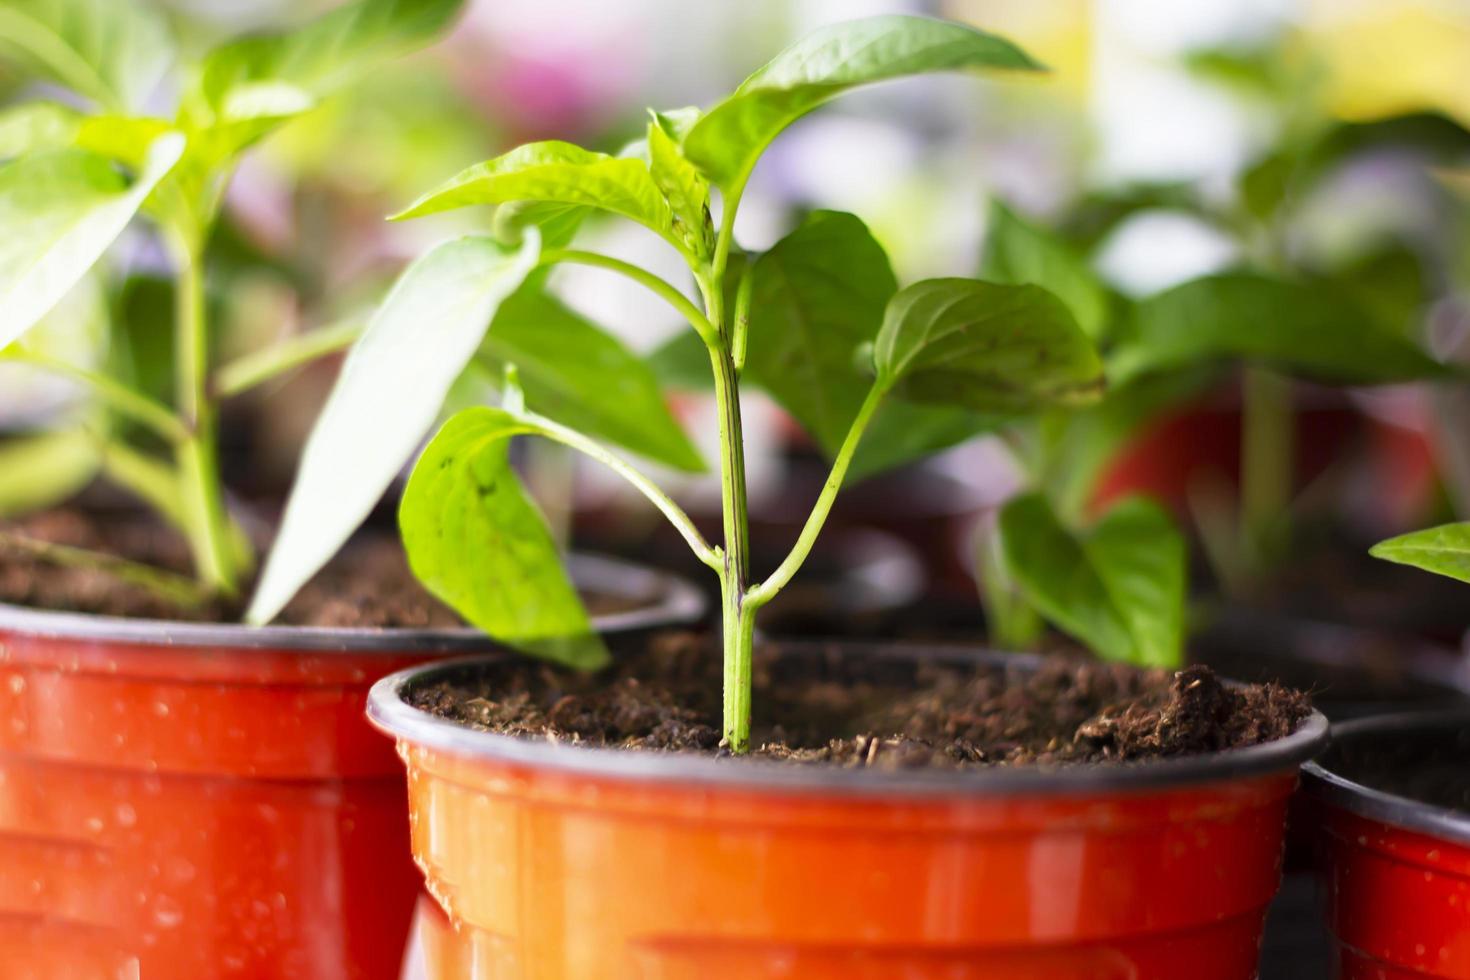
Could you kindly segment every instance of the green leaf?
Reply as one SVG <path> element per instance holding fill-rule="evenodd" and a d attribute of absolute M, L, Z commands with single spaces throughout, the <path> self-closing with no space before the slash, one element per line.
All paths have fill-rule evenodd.
<path fill-rule="evenodd" d="M 142 173 L 130 186 L 105 158 L 73 150 L 29 156 L 0 167 L 0 226 L 6 230 L 0 238 L 0 349 L 5 347 L 33 325 L 81 279 L 129 223 L 153 188 L 176 164 L 185 143 L 180 135 L 170 133 L 154 141 Z"/>
<path fill-rule="evenodd" d="M 430 429 L 454 380 L 471 359 L 499 305 L 517 289 L 537 263 L 540 241 L 533 231 L 518 250 L 509 250 L 489 237 L 469 236 L 443 243 L 413 263 L 399 279 L 350 352 L 336 384 L 308 440 L 277 540 L 269 557 L 247 617 L 257 625 L 273 618 L 298 589 L 333 555 L 363 521 Z"/>
<path fill-rule="evenodd" d="M 880 381 L 908 400 L 990 411 L 1021 411 L 1052 404 L 1086 404 L 1102 392 L 1102 369 L 1097 353 L 1062 302 L 1041 287 L 1000 285 L 964 279 L 933 279 L 907 286 L 890 300 L 873 354 Z"/>
<path fill-rule="evenodd" d="M 747 376 L 766 391 L 807 429 L 829 454 L 836 452 L 874 380 L 860 371 L 856 362 L 858 347 L 875 339 L 887 304 L 898 288 L 886 254 L 859 218 L 843 212 L 817 211 L 755 262 L 748 334 Z"/>
<path fill-rule="evenodd" d="M 593 437 L 611 441 L 659 463 L 694 472 L 704 470 L 704 462 L 667 407 L 651 369 L 618 340 L 541 290 L 523 288 L 502 305 L 480 347 L 479 356 L 498 378 L 506 365 L 515 365 L 528 403 L 536 412 Z"/>
<path fill-rule="evenodd" d="M 1062 525 L 1042 494 L 1030 494 L 1010 500 L 1000 515 L 1004 567 L 1026 597 L 1049 621 L 1086 644 L 1102 658 L 1152 666 L 1175 666 L 1181 662 L 1186 576 L 1186 549 L 1182 536 L 1162 508 L 1139 497 L 1119 502 L 1089 531 L 1076 535 Z"/>
<path fill-rule="evenodd" d="M 101 461 L 97 436 L 84 428 L 59 430 L 0 441 L 0 518 L 7 518 L 48 508 L 69 498 L 89 484 L 97 474 Z"/>
<path fill-rule="evenodd" d="M 448 26 L 463 6 L 463 0 L 360 0 L 340 6 L 289 31 L 242 38 L 215 49 L 205 57 L 198 81 L 198 96 L 217 119 L 239 119 L 292 114 L 291 104 L 304 95 L 308 101 L 323 97 L 357 78 L 379 64 L 400 57 L 430 42 Z"/>
<path fill-rule="evenodd" d="M 1241 359 L 1328 381 L 1355 384 L 1385 383 L 1448 376 L 1452 369 L 1436 362 L 1401 334 L 1384 328 L 1374 316 L 1337 289 L 1244 274 L 1227 274 L 1197 279 L 1139 302 L 1122 330 L 1109 365 L 1109 379 L 1117 385 L 1151 372 L 1228 359 Z"/>
<path fill-rule="evenodd" d="M 708 112 L 685 136 L 685 153 L 713 182 L 728 191 L 742 187 L 766 147 L 789 124 L 839 94 L 864 84 L 929 72 L 992 68 L 1036 71 L 1040 66 L 1010 41 L 961 24 L 905 15 L 884 15 L 823 27 L 791 46 L 745 80 L 732 95 Z"/>
<path fill-rule="evenodd" d="M 1380 542 L 1369 551 L 1372 556 L 1392 562 L 1408 565 L 1470 583 L 1470 522 L 1448 524 L 1409 533 Z"/>
<path fill-rule="evenodd" d="M 543 431 L 534 421 L 498 408 L 478 407 L 455 414 L 428 445 L 410 476 L 399 509 L 400 530 L 412 570 L 428 590 L 492 637 L 530 654 L 584 670 L 606 664 L 609 656 L 564 568 L 545 519 L 527 495 L 507 456 L 511 438 Z"/>
<path fill-rule="evenodd" d="M 473 205 L 531 202 L 585 206 L 609 211 L 637 221 L 674 242 L 670 208 L 643 161 L 609 156 L 557 140 L 526 144 L 491 160 L 472 166 L 424 196 L 394 219 L 410 218 Z"/>
<path fill-rule="evenodd" d="M 811 434 L 829 457 L 836 453 L 875 379 L 858 365 L 858 349 L 876 339 L 886 305 L 898 288 L 885 253 L 860 219 L 844 212 L 817 211 L 755 262 L 745 378 L 765 390 Z M 860 443 L 849 473 L 857 480 L 967 439 L 993 426 L 994 418 L 961 409 L 890 402 L 882 406 Z M 696 337 L 681 350 L 671 347 L 660 352 L 662 369 L 676 369 L 709 385 L 708 356 Z"/>
<path fill-rule="evenodd" d="M 143 0 L 7 0 L 0 8 L 0 59 L 15 62 L 23 69 L 66 87 L 112 111 L 139 111 L 172 64 L 175 52 L 166 21 L 157 4 Z"/>
<path fill-rule="evenodd" d="M 689 126 L 688 112 L 692 111 L 697 118 L 698 110 L 687 110 L 679 117 L 653 112 L 648 128 L 647 139 L 650 175 L 669 203 L 674 234 L 683 242 L 690 253 L 699 259 L 708 258 L 714 250 L 714 232 L 709 207 L 709 184 L 694 165 L 685 157 L 677 134 Z"/>
<path fill-rule="evenodd" d="M 1056 236 L 1022 219 L 998 200 L 992 205 L 981 277 L 989 281 L 1010 284 L 1034 284 L 1049 290 L 1066 304 L 1085 333 L 1096 342 L 1104 338 L 1109 316 L 1109 297 L 1106 289 L 1084 259 Z"/>
<path fill-rule="evenodd" d="M 0 161 L 38 152 L 62 149 L 73 145 L 79 126 L 79 115 L 69 108 L 51 103 L 29 103 L 0 110 Z"/>

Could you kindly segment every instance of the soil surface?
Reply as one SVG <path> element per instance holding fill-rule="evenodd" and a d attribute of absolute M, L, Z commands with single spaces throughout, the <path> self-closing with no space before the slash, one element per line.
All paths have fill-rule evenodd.
<path fill-rule="evenodd" d="M 1370 787 L 1422 802 L 1470 813 L 1470 723 L 1460 729 L 1408 735 L 1383 735 L 1334 744 L 1322 761 L 1324 767 Z"/>
<path fill-rule="evenodd" d="M 285 625 L 342 628 L 448 628 L 464 625 L 460 617 L 428 593 L 412 575 L 398 541 L 386 536 L 356 539 L 300 591 L 275 622 Z M 0 538 L 0 602 L 50 610 L 126 617 L 198 622 L 238 622 L 244 610 L 241 602 L 216 601 L 197 608 L 182 608 L 143 588 L 128 584 L 97 568 L 64 566 L 17 550 Z M 48 543 L 98 551 L 187 575 L 190 567 L 187 545 L 180 535 L 156 525 L 127 519 L 104 519 L 76 510 L 56 510 L 18 521 L 0 522 L 0 528 Z M 589 610 L 595 613 L 619 611 L 639 604 L 614 597 L 588 596 Z"/>
<path fill-rule="evenodd" d="M 1311 711 L 1307 696 L 1275 686 L 1228 688 L 1205 666 L 1178 671 L 1147 670 L 1071 657 L 1048 657 L 1039 670 L 963 667 L 897 658 L 817 656 L 780 658 L 774 645 L 757 650 L 751 758 L 886 769 L 944 768 L 1139 760 L 1194 754 L 1256 744 L 1289 735 Z M 426 685 L 406 694 L 415 707 L 484 731 L 600 747 L 721 754 L 719 655 L 696 636 L 666 633 L 645 650 L 592 677 L 510 659 L 480 673 Z"/>

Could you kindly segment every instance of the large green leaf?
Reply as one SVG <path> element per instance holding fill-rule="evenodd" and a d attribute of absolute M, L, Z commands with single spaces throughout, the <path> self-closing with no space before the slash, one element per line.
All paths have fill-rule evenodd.
<path fill-rule="evenodd" d="M 1062 302 L 1041 287 L 1001 285 L 965 279 L 934 279 L 907 286 L 890 301 L 875 345 L 874 360 L 880 381 L 906 400 L 990 411 L 1020 411 L 1052 404 L 1084 404 L 1095 399 L 1102 389 L 1102 367 L 1094 348 Z"/>
<path fill-rule="evenodd" d="M 1181 660 L 1186 579 L 1186 549 L 1182 536 L 1163 509 L 1139 497 L 1118 503 L 1093 528 L 1077 535 L 1062 525 L 1042 494 L 1029 494 L 1011 500 L 1001 512 L 1002 557 L 1008 573 L 1026 597 L 1048 620 L 1084 643 L 1102 658 L 1152 666 L 1176 666 Z"/>
<path fill-rule="evenodd" d="M 1009 41 L 961 24 L 906 15 L 883 15 L 823 27 L 787 48 L 746 80 L 692 128 L 685 139 L 686 154 L 717 184 L 728 191 L 742 186 L 765 148 L 787 125 L 841 93 L 863 84 L 929 72 L 991 68 L 1033 70 L 1041 67 Z"/>
<path fill-rule="evenodd" d="M 298 589 L 333 555 L 363 521 L 430 429 L 454 380 L 471 359 L 500 304 L 518 288 L 537 263 L 540 241 L 533 231 L 518 250 L 510 250 L 488 237 L 470 236 L 447 242 L 424 255 L 403 273 L 350 352 L 338 380 L 309 437 L 281 527 L 247 616 L 257 625 L 273 618 Z"/>
<path fill-rule="evenodd" d="M 502 305 L 480 347 L 480 357 L 498 377 L 506 365 L 515 365 L 528 403 L 536 412 L 590 436 L 614 442 L 652 460 L 688 471 L 704 470 L 703 460 L 669 411 L 651 369 L 617 339 L 538 289 L 523 288 Z"/>
<path fill-rule="evenodd" d="M 1386 540 L 1374 546 L 1369 553 L 1374 557 L 1419 568 L 1470 583 L 1470 522 L 1448 524 L 1410 533 Z"/>
<path fill-rule="evenodd" d="M 400 529 L 412 571 L 432 593 L 491 636 L 535 656 L 586 669 L 601 666 L 609 658 L 563 566 L 547 523 L 527 495 L 507 456 L 512 437 L 542 432 L 534 421 L 498 408 L 476 407 L 455 414 L 428 445 L 411 474 L 399 510 Z"/>
<path fill-rule="evenodd" d="M 1335 382 L 1359 384 L 1386 383 L 1449 375 L 1451 369 L 1439 364 L 1403 336 L 1383 327 L 1371 312 L 1327 284 L 1312 285 L 1247 274 L 1225 274 L 1194 280 L 1137 303 L 1109 363 L 1109 379 L 1118 385 L 1149 372 L 1175 369 L 1214 360 L 1237 359 L 1265 363 L 1283 370 Z"/>
<path fill-rule="evenodd" d="M 669 205 L 642 160 L 608 156 L 557 140 L 525 144 L 503 155 L 468 168 L 424 196 L 394 218 L 409 218 L 474 205 L 531 202 L 592 207 L 623 215 L 674 241 Z"/>
<path fill-rule="evenodd" d="M 129 223 L 153 188 L 173 167 L 183 150 L 183 138 L 169 133 L 153 142 L 143 171 L 130 186 L 105 158 L 79 151 L 62 151 L 25 157 L 0 167 L 0 290 L 0 349 L 5 347 L 33 325 L 81 279 Z"/>
<path fill-rule="evenodd" d="M 22 68 L 64 86 L 112 111 L 138 111 L 171 66 L 175 53 L 167 23 L 158 5 L 148 0 L 6 0 L 0 7 L 0 59 L 18 63 Z"/>
<path fill-rule="evenodd" d="M 44 509 L 68 499 L 92 481 L 100 468 L 101 456 L 97 435 L 84 428 L 59 430 L 0 441 L 0 519 Z"/>
<path fill-rule="evenodd" d="M 1035 284 L 1047 289 L 1067 304 L 1080 327 L 1095 341 L 1103 339 L 1109 315 L 1109 296 L 1105 287 L 1083 258 L 1056 236 L 1022 219 L 997 199 L 991 210 L 981 277 L 990 281 L 1012 284 Z"/>

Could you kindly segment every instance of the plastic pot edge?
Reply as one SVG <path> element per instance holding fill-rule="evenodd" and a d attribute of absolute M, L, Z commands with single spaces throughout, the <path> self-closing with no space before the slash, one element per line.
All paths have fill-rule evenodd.
<path fill-rule="evenodd" d="M 1103 793 L 1157 791 L 1266 776 L 1292 770 L 1320 752 L 1328 742 L 1328 721 L 1316 710 L 1290 736 L 1260 745 L 1150 762 L 958 771 L 869 771 L 817 765 L 790 765 L 753 760 L 737 761 L 687 753 L 637 752 L 617 749 L 577 747 L 480 732 L 409 706 L 401 696 L 407 688 L 475 667 L 491 658 L 470 656 L 407 668 L 378 680 L 369 691 L 367 715 L 373 726 L 396 739 L 463 757 L 533 768 L 634 781 L 690 784 L 704 787 L 821 795 L 837 794 L 864 797 L 1082 796 Z M 780 644 L 783 652 L 813 654 L 843 649 L 871 656 L 913 659 L 924 657 L 961 663 L 1037 666 L 1041 657 L 964 646 L 812 641 Z"/>

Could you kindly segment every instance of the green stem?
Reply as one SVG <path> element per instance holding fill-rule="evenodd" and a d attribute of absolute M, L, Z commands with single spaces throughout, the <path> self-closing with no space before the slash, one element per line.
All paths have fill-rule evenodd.
<path fill-rule="evenodd" d="M 0 355 L 0 360 L 24 364 L 78 381 L 90 387 L 97 396 L 121 414 L 146 427 L 168 442 L 177 443 L 187 440 L 191 434 L 183 421 L 162 404 L 105 376 L 44 355 L 22 350 L 16 350 Z"/>
<path fill-rule="evenodd" d="M 1241 465 L 1241 536 L 1251 566 L 1257 573 L 1267 564 L 1286 531 L 1293 478 L 1293 447 L 1291 383 L 1288 378 L 1262 367 L 1247 367 L 1244 372 Z"/>
<path fill-rule="evenodd" d="M 718 332 L 710 319 L 688 297 L 667 281 L 630 263 L 597 253 L 570 249 L 553 249 L 542 253 L 539 264 L 546 265 L 564 262 L 598 267 L 617 272 L 641 284 L 667 302 L 683 315 L 708 346 L 713 347 L 720 344 Z"/>
<path fill-rule="evenodd" d="M 242 356 L 217 370 L 212 381 L 213 394 L 219 398 L 234 397 L 323 356 L 348 348 L 361 336 L 364 324 L 354 319 L 318 328 L 262 350 Z"/>
<path fill-rule="evenodd" d="M 530 412 L 521 413 L 536 426 L 536 433 L 574 449 L 607 466 L 634 486 L 672 523 L 702 562 L 717 571 L 722 571 L 725 565 L 720 551 L 709 545 L 687 514 L 666 494 L 636 468 L 589 437 L 549 419 Z"/>
<path fill-rule="evenodd" d="M 746 594 L 746 604 L 757 609 L 772 599 L 795 575 L 809 555 L 831 510 L 862 436 L 887 391 L 883 384 L 875 383 L 870 389 L 846 435 L 815 504 L 793 547 L 778 568 L 764 581 Z"/>
<path fill-rule="evenodd" d="M 723 343 L 711 351 L 719 420 L 721 451 L 722 522 L 724 541 L 723 566 L 720 572 L 724 651 L 724 697 L 723 726 L 724 744 L 734 753 L 745 753 L 749 747 L 751 669 L 753 654 L 754 606 L 747 604 L 746 589 L 750 574 L 747 494 L 742 423 L 739 399 L 738 374 L 728 348 Z"/>
<path fill-rule="evenodd" d="M 207 391 L 208 344 L 201 248 L 196 237 L 178 236 L 173 245 L 178 272 L 175 321 L 176 395 L 178 407 L 189 430 L 189 437 L 175 448 L 189 524 L 190 544 L 198 577 L 203 583 L 228 595 L 236 591 L 236 571 L 228 549 L 225 512 L 218 464 L 216 411 Z"/>

